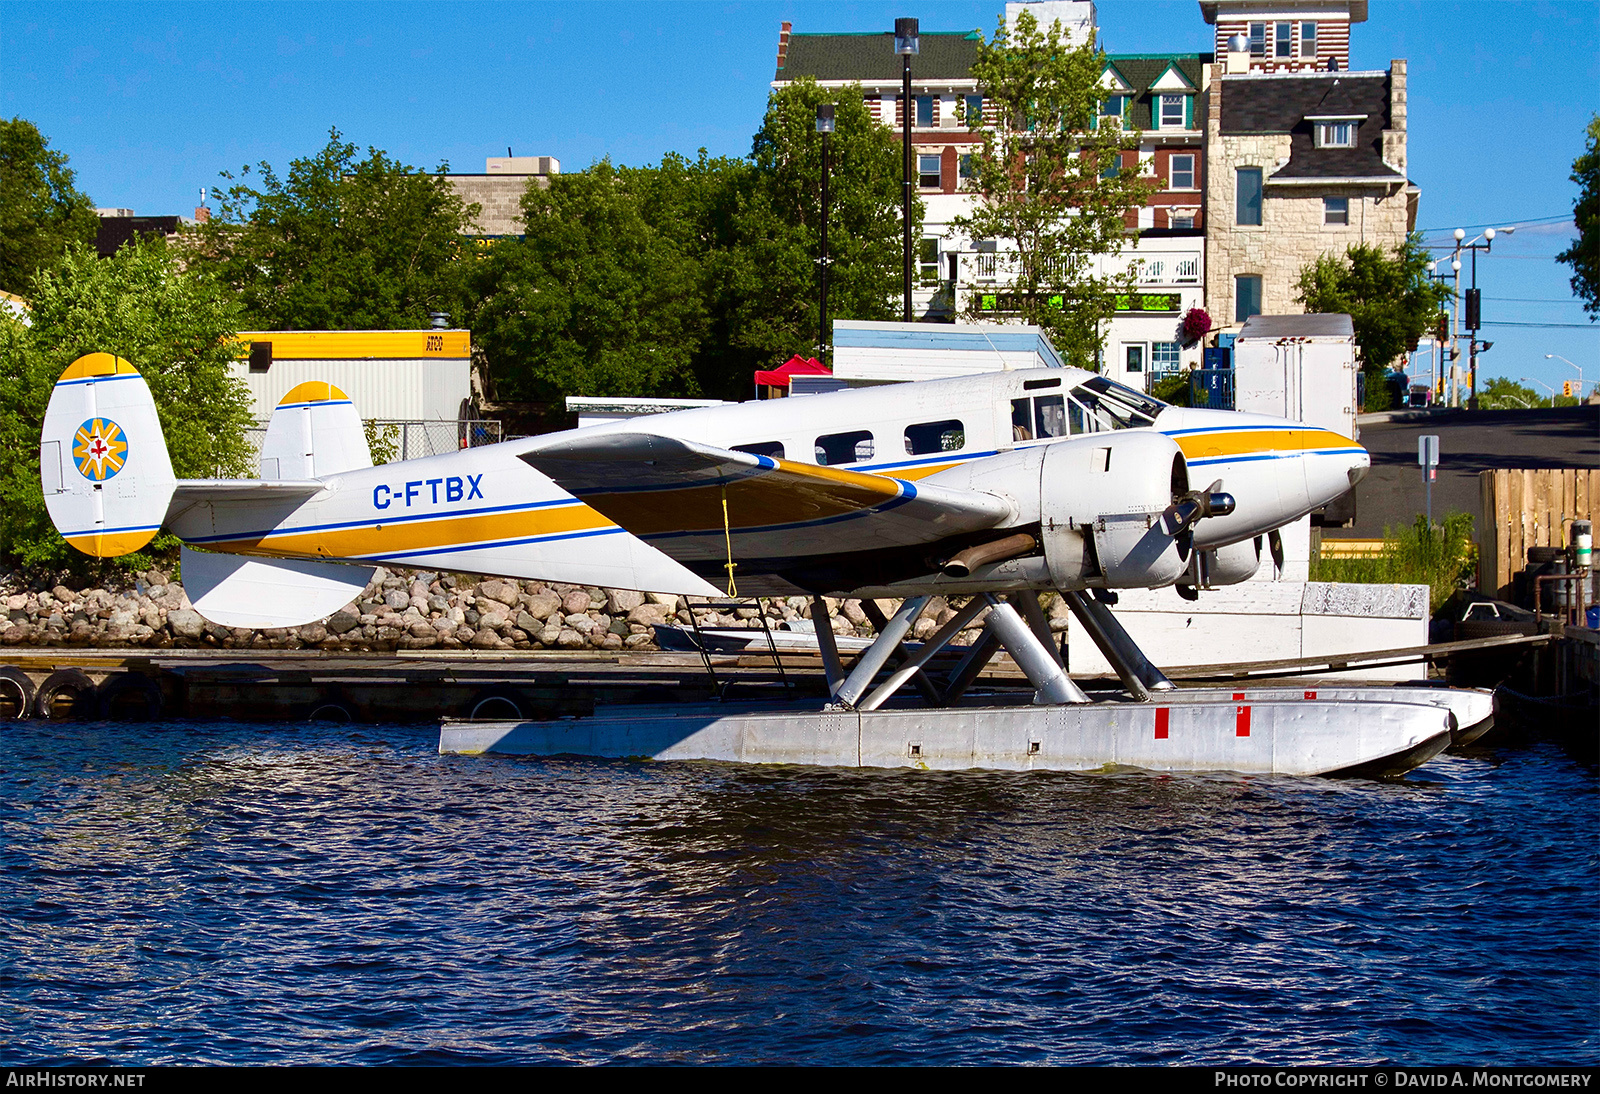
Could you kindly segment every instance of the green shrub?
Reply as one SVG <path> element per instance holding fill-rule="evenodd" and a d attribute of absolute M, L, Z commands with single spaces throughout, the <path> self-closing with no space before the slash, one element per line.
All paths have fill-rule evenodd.
<path fill-rule="evenodd" d="M 1424 584 L 1430 587 L 1430 611 L 1437 611 L 1450 596 L 1470 581 L 1476 569 L 1476 547 L 1472 537 L 1472 517 L 1468 514 L 1453 511 L 1445 517 L 1442 525 L 1430 528 L 1426 517 L 1420 514 L 1411 526 L 1397 531 L 1386 527 L 1382 552 L 1366 558 L 1314 558 L 1311 567 L 1311 579 L 1317 581 L 1386 584 Z"/>

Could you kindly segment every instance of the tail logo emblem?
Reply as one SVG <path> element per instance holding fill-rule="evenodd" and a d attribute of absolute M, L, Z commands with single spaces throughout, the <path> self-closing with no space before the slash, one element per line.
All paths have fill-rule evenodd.
<path fill-rule="evenodd" d="M 121 426 L 106 418 L 92 418 L 81 425 L 75 435 L 72 453 L 75 466 L 84 477 L 97 482 L 113 478 L 122 468 L 126 460 L 128 444 Z"/>

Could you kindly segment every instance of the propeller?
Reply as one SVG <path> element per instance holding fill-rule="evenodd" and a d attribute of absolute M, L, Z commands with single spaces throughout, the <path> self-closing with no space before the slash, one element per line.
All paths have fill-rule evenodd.
<path fill-rule="evenodd" d="M 1206 491 L 1189 491 L 1176 497 L 1173 502 L 1162 514 L 1161 519 L 1169 535 L 1175 538 L 1185 533 L 1199 520 L 1205 517 L 1229 515 L 1236 509 L 1236 501 L 1232 495 L 1221 491 L 1222 482 L 1219 478 Z"/>
<path fill-rule="evenodd" d="M 1284 552 L 1282 540 L 1279 530 L 1275 529 L 1267 534 L 1268 544 L 1275 571 L 1275 578 L 1281 577 L 1284 569 Z"/>

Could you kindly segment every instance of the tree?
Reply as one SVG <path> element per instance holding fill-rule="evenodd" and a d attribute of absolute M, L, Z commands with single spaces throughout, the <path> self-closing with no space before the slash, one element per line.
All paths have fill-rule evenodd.
<path fill-rule="evenodd" d="M 1140 133 L 1119 123 L 1100 124 L 1101 107 L 1110 93 L 1101 85 L 1107 59 L 1091 40 L 1075 48 L 1064 43 L 1059 22 L 1043 33 L 1030 12 L 1022 11 L 1009 29 L 1003 17 L 990 43 L 980 43 L 972 74 L 983 96 L 983 143 L 972 159 L 975 208 L 952 224 L 971 239 L 1005 239 L 1015 247 L 997 255 L 1010 277 L 1009 309 L 1045 329 L 1070 363 L 1091 368 L 1102 343 L 1102 325 L 1114 315 L 1116 294 L 1132 291 L 1132 274 L 1118 280 L 1098 270 L 1097 256 L 1116 254 L 1131 241 L 1126 214 L 1143 205 L 1155 188 L 1135 167 Z M 976 296 L 966 310 L 975 319 L 989 316 Z"/>
<path fill-rule="evenodd" d="M 1584 301 L 1584 310 L 1591 315 L 1600 318 L 1600 114 L 1593 115 L 1587 129 L 1587 142 L 1584 152 L 1574 160 L 1571 180 L 1579 185 L 1579 194 L 1574 203 L 1574 220 L 1579 236 L 1569 249 L 1557 255 L 1557 260 L 1570 265 L 1573 270 L 1571 282 L 1574 293 Z"/>
<path fill-rule="evenodd" d="M 26 564 L 86 564 L 85 558 L 69 548 L 50 525 L 40 493 L 38 455 L 42 419 L 55 381 L 66 366 L 84 354 L 103 350 L 127 359 L 145 376 L 155 400 L 174 469 L 179 478 L 246 475 L 251 454 L 243 432 L 250 423 L 248 395 L 242 383 L 229 375 L 239 310 L 234 298 L 198 266 L 186 268 L 166 242 L 156 237 L 125 246 L 103 261 L 85 244 L 72 244 L 54 269 L 43 269 L 35 279 L 29 327 L 8 318 L 0 322 L 0 554 Z"/>
<path fill-rule="evenodd" d="M 240 296 L 246 321 L 260 329 L 410 329 L 427 327 L 430 311 L 459 308 L 459 278 L 470 255 L 462 236 L 481 210 L 475 205 L 465 205 L 445 177 L 449 165 L 441 164 L 433 174 L 422 173 L 370 147 L 364 160 L 333 128 L 327 145 L 314 155 L 292 161 L 286 178 L 280 178 L 268 162 L 222 177 L 233 184 L 218 194 L 219 213 L 198 230 L 198 246 L 213 262 L 220 280 Z"/>
<path fill-rule="evenodd" d="M 93 242 L 98 222 L 91 200 L 74 188 L 75 176 L 64 153 L 51 150 L 48 141 L 31 122 L 15 117 L 8 121 L 0 120 L 0 289 L 17 293 L 27 293 L 36 270 L 56 262 L 71 242 Z"/>
<path fill-rule="evenodd" d="M 1453 296 L 1451 290 L 1430 276 L 1431 258 L 1421 245 L 1420 236 L 1412 235 L 1390 255 L 1374 245 L 1360 244 L 1349 246 L 1343 259 L 1326 254 L 1302 270 L 1297 284 L 1298 298 L 1311 313 L 1344 313 L 1352 316 L 1358 359 L 1367 378 L 1368 409 L 1380 409 L 1372 397 L 1385 389 L 1383 374 L 1434 325 L 1439 307 Z"/>
<path fill-rule="evenodd" d="M 558 403 L 565 394 L 580 393 L 601 396 L 689 396 L 699 393 L 691 367 L 705 324 L 697 264 L 683 249 L 684 226 L 667 227 L 650 222 L 649 170 L 617 169 L 605 160 L 584 172 L 556 176 L 548 189 L 531 188 L 522 201 L 528 227 L 523 240 L 497 243 L 475 280 L 486 289 L 484 302 L 474 318 L 474 329 L 492 363 L 500 397 Z"/>
<path fill-rule="evenodd" d="M 1533 389 L 1504 377 L 1489 378 L 1478 390 L 1479 408 L 1487 410 L 1536 408 L 1549 405 L 1550 399 L 1537 393 Z"/>

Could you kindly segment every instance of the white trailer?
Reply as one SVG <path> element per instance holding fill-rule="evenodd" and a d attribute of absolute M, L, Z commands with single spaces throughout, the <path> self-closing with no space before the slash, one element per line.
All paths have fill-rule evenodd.
<path fill-rule="evenodd" d="M 1300 315 L 1257 315 L 1246 321 L 1233 346 L 1235 409 L 1296 420 L 1357 440 L 1358 376 L 1352 318 L 1345 314 L 1304 314 Z M 1354 491 L 1325 507 L 1320 522 L 1325 525 L 1339 525 L 1355 519 Z"/>

